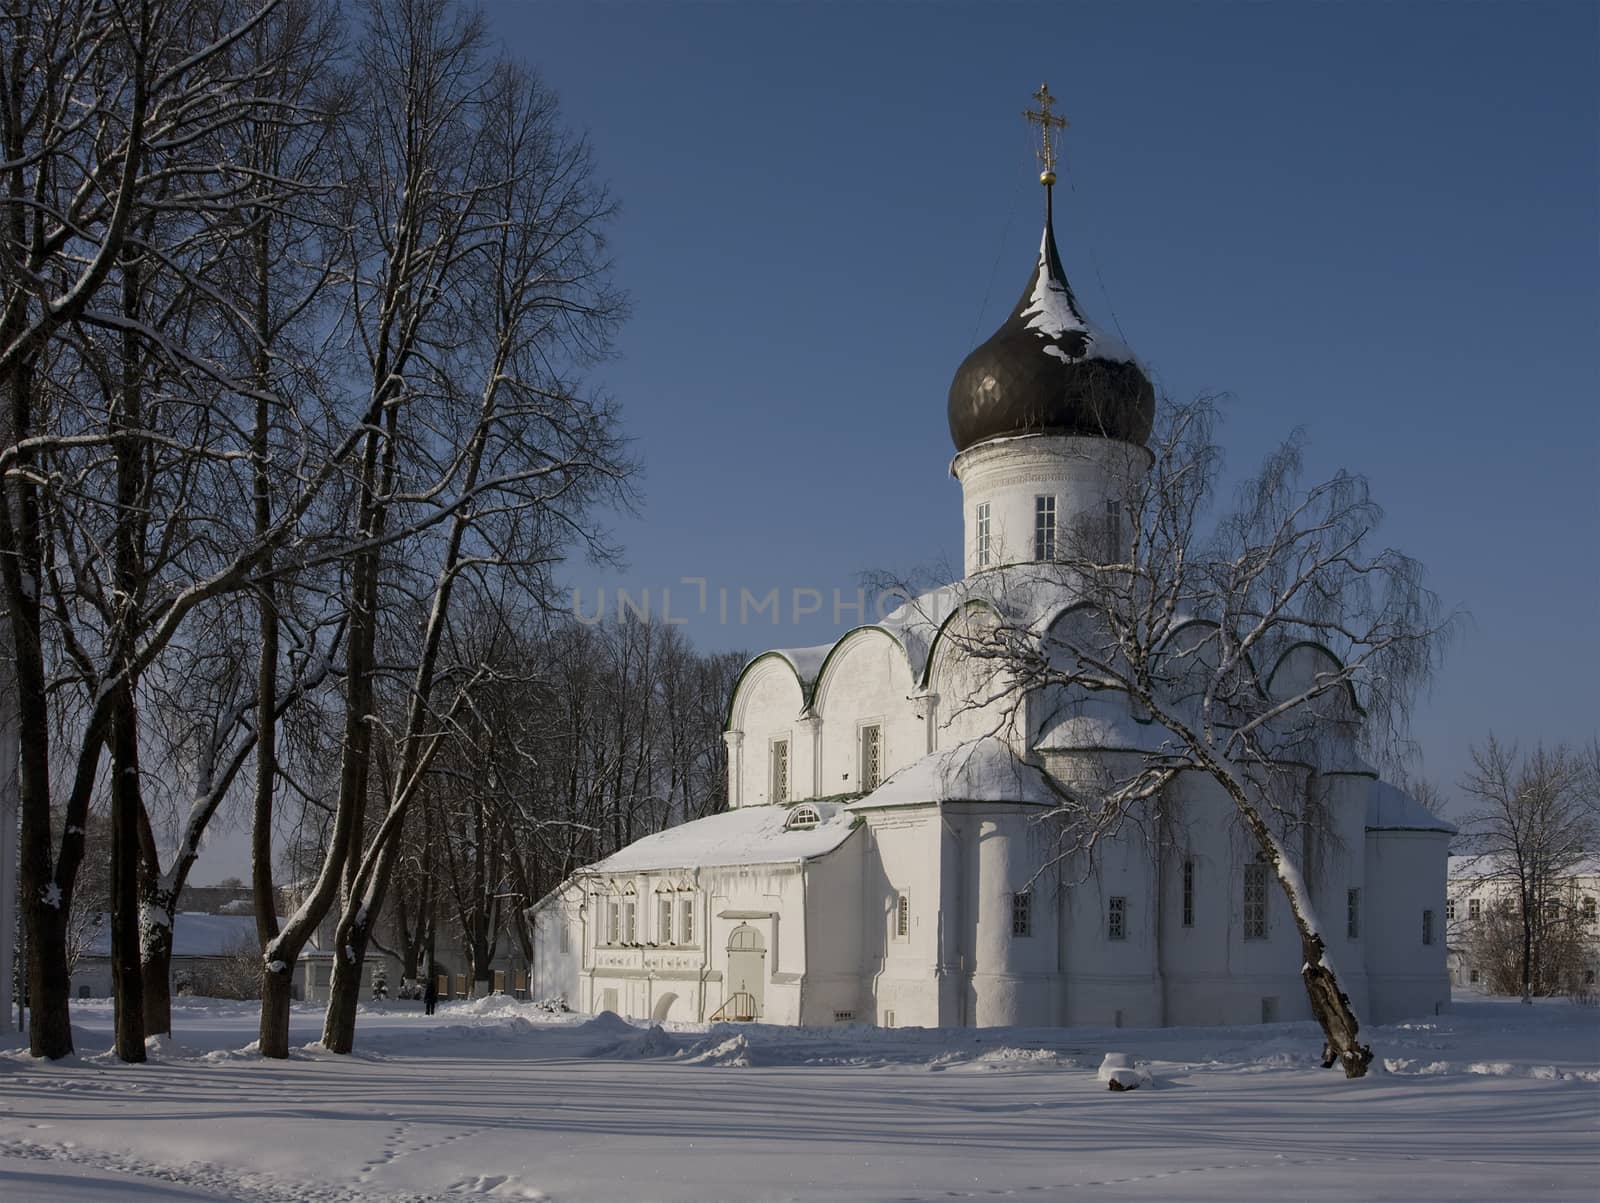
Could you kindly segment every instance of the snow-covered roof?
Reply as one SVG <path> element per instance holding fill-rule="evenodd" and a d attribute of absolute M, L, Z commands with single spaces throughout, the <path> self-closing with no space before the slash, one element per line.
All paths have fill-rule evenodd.
<path fill-rule="evenodd" d="M 1451 855 L 1448 859 L 1448 877 L 1453 880 L 1488 879 L 1506 875 L 1511 871 L 1507 858 L 1494 854 L 1470 854 L 1466 855 Z M 1557 876 L 1563 879 L 1589 877 L 1600 878 L 1600 855 L 1587 855 L 1576 861 Z"/>
<path fill-rule="evenodd" d="M 1371 784 L 1368 794 L 1365 826 L 1367 830 L 1435 831 L 1453 835 L 1458 831 L 1456 826 L 1430 812 L 1418 802 L 1394 785 L 1375 779 Z"/>
<path fill-rule="evenodd" d="M 792 809 L 781 804 L 744 807 L 683 824 L 643 838 L 585 869 L 586 873 L 624 873 L 709 866 L 783 863 L 816 858 L 834 850 L 850 836 L 855 819 L 838 803 L 811 801 L 800 804 L 815 808 L 821 820 L 816 826 L 789 830 L 785 826 Z"/>
<path fill-rule="evenodd" d="M 834 643 L 827 643 L 808 647 L 791 649 L 772 649 L 768 654 L 775 654 L 787 659 L 794 668 L 798 677 L 808 686 L 814 682 Z"/>
<path fill-rule="evenodd" d="M 904 651 L 914 681 L 925 677 L 933 644 L 943 623 L 965 605 L 976 602 L 991 605 L 1013 623 L 1036 628 L 1080 598 L 1068 581 L 1069 573 L 1063 566 L 1032 564 L 1008 566 L 934 588 L 903 602 L 876 622 L 863 625 L 885 631 Z M 839 641 L 809 647 L 768 649 L 751 658 L 744 666 L 746 670 L 765 657 L 778 656 L 790 663 L 801 683 L 805 702 L 808 706 L 822 666 Z"/>
<path fill-rule="evenodd" d="M 198 957 L 227 955 L 246 943 L 253 944 L 256 939 L 255 919 L 251 916 L 222 915 L 180 911 L 174 919 L 173 957 Z M 86 956 L 109 956 L 111 952 L 111 938 L 109 918 L 98 930 L 86 949 Z"/>
<path fill-rule="evenodd" d="M 959 801 L 990 801 L 1056 806 L 1060 798 L 1050 787 L 1042 771 L 1018 759 L 1005 741 L 995 737 L 984 737 L 929 754 L 894 773 L 876 789 L 849 805 L 852 810 Z"/>

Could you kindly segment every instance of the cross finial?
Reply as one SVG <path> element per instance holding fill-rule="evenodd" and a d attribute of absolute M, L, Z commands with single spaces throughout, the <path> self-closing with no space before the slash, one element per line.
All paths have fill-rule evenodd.
<path fill-rule="evenodd" d="M 1067 120 L 1053 113 L 1051 108 L 1057 101 L 1049 92 L 1047 83 L 1041 83 L 1040 89 L 1032 95 L 1040 108 L 1024 110 L 1025 121 L 1040 126 L 1041 148 L 1036 154 L 1044 168 L 1040 176 L 1041 183 L 1048 186 L 1056 182 L 1054 168 L 1057 158 L 1054 140 L 1054 131 L 1068 126 Z"/>

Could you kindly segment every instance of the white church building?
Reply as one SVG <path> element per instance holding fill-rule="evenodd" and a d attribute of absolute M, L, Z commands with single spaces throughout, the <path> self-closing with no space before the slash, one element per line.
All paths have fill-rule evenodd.
<path fill-rule="evenodd" d="M 1134 828 L 1099 846 L 1093 862 L 1059 861 L 1046 815 L 1061 799 L 1054 787 L 1089 761 L 1136 757 L 1160 743 L 1160 729 L 1131 715 L 1124 698 L 1055 697 L 1047 687 L 1010 699 L 985 686 L 954 633 L 975 609 L 1005 610 L 1028 630 L 1073 620 L 1073 590 L 1037 570 L 1054 559 L 1057 532 L 1108 519 L 1125 482 L 1148 466 L 1154 390 L 1129 349 L 1085 320 L 1062 270 L 1047 206 L 1040 253 L 1018 305 L 997 333 L 959 365 L 947 409 L 963 499 L 965 577 L 825 646 L 764 652 L 746 665 L 728 702 L 729 810 L 639 840 L 576 874 L 536 905 L 532 997 L 562 996 L 573 1009 L 661 1020 L 758 1019 L 769 1023 L 949 1026 L 1226 1024 L 1309 1018 L 1298 935 L 1278 886 L 1219 786 L 1199 773 L 1179 775 L 1182 825 L 1153 841 Z M 1445 917 L 1447 846 L 1453 828 L 1377 777 L 1348 741 L 1329 740 L 1312 766 L 1328 820 L 1303 870 L 1343 987 L 1366 1023 L 1435 1012 L 1449 1004 Z M 1302 644 L 1267 669 L 1268 692 L 1316 669 L 1322 650 Z"/>

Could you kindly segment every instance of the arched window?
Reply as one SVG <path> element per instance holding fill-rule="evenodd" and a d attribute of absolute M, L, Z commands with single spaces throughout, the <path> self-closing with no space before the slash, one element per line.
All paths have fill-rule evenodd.
<path fill-rule="evenodd" d="M 797 805 L 792 809 L 784 825 L 787 830 L 805 830 L 817 827 L 821 821 L 820 815 L 816 808 L 808 804 Z"/>
<path fill-rule="evenodd" d="M 764 943 L 760 934 L 755 928 L 743 923 L 729 934 L 728 952 L 745 951 L 759 951 L 764 949 Z"/>

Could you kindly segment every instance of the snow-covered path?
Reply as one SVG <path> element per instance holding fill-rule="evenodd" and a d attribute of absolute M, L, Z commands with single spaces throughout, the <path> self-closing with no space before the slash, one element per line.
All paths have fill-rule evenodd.
<path fill-rule="evenodd" d="M 1450 1016 L 1371 1032 L 1389 1070 L 1354 1084 L 1314 1067 L 1315 1035 L 1307 1025 L 1197 1030 L 817 1030 L 679 1025 L 664 1033 L 604 1018 L 553 1017 L 501 999 L 443 1008 L 433 1020 L 403 1009 L 363 1014 L 356 1058 L 336 1058 L 305 1047 L 287 1064 L 268 1064 L 240 1049 L 253 1035 L 254 1009 L 234 1003 L 183 1002 L 175 1014 L 181 1045 L 160 1048 L 146 1067 L 123 1067 L 96 1055 L 50 1066 L 16 1053 L 0 1055 L 0 1199 L 85 1201 L 114 1199 L 302 1201 L 525 1199 L 603 1203 L 631 1200 L 1217 1199 L 1592 1199 L 1600 1158 L 1600 1011 L 1566 1005 L 1464 1004 Z M 1092 1072 L 1107 1049 L 1131 1052 L 1156 1076 L 1153 1088 L 1110 1094 Z M 79 1009 L 80 1049 L 106 1047 L 110 1013 L 102 1002 Z M 296 1010 L 296 1039 L 312 1039 L 320 1013 Z"/>

